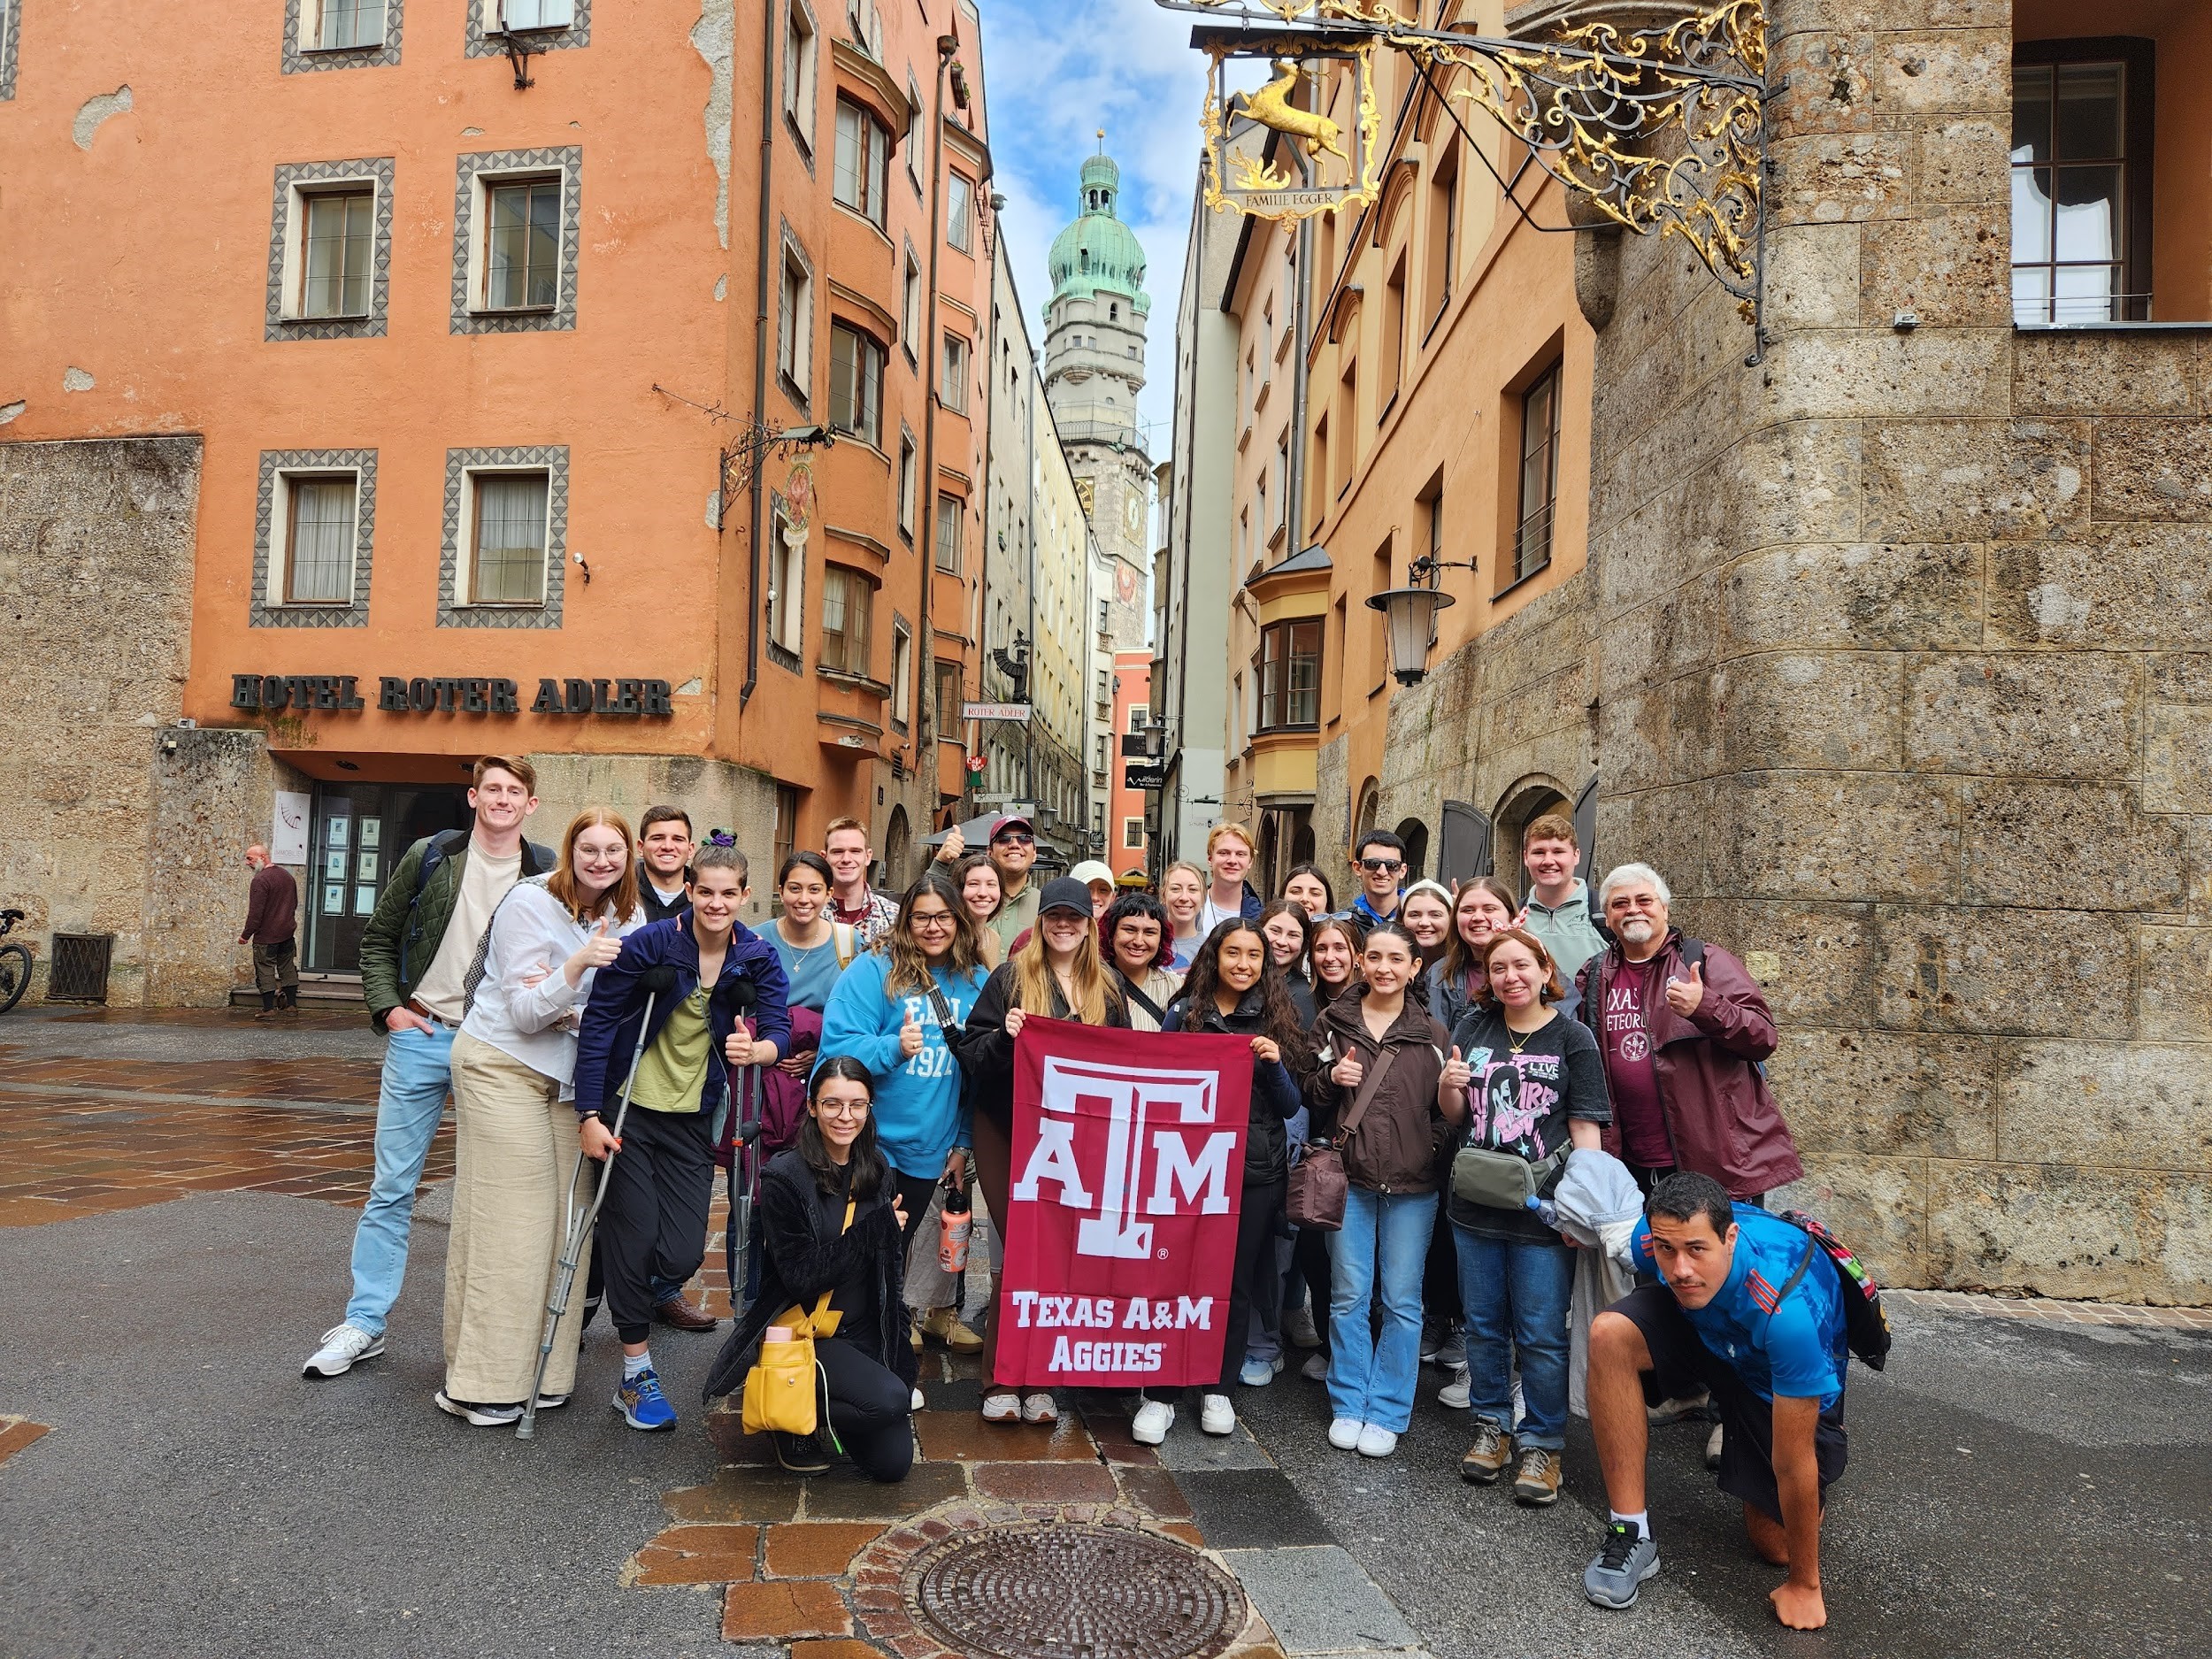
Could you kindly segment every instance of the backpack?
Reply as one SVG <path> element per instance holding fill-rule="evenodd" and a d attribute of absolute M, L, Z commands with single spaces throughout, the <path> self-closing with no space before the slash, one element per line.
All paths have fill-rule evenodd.
<path fill-rule="evenodd" d="M 1847 1348 L 1870 1370 L 1883 1371 L 1893 1340 L 1880 1302 L 1878 1286 L 1858 1256 L 1821 1223 L 1805 1212 L 1791 1210 L 1778 1212 L 1777 1217 L 1807 1233 L 1812 1246 L 1779 1290 L 1776 1302 L 1786 1297 L 1804 1276 L 1816 1251 L 1824 1254 L 1837 1271 L 1845 1315 Z"/>

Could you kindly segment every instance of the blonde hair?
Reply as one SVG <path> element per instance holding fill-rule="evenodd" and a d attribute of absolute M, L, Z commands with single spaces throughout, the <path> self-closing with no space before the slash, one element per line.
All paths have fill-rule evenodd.
<path fill-rule="evenodd" d="M 1087 917 L 1071 974 L 1075 995 L 1071 1012 L 1081 1023 L 1091 1025 L 1104 1025 L 1109 1010 L 1121 1007 L 1121 996 L 1108 977 L 1100 948 L 1096 926 L 1087 925 Z M 1032 926 L 1025 943 L 1012 956 L 1017 1005 L 1028 1014 L 1052 1017 L 1054 983 L 1041 926 Z"/>
<path fill-rule="evenodd" d="M 1206 842 L 1206 852 L 1210 858 L 1217 841 L 1226 835 L 1233 835 L 1243 841 L 1248 851 L 1256 851 L 1256 845 L 1251 833 L 1242 823 L 1233 820 L 1225 820 L 1216 823 L 1209 832 Z"/>

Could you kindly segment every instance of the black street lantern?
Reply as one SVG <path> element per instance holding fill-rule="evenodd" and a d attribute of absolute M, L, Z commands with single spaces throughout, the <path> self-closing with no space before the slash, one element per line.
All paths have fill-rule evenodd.
<path fill-rule="evenodd" d="M 1368 607 L 1385 613 L 1393 674 L 1402 686 L 1417 685 L 1425 677 L 1427 655 L 1436 635 L 1435 615 L 1456 602 L 1435 586 L 1442 568 L 1476 569 L 1474 561 L 1441 561 L 1425 556 L 1410 563 L 1408 586 L 1378 593 L 1365 600 Z"/>

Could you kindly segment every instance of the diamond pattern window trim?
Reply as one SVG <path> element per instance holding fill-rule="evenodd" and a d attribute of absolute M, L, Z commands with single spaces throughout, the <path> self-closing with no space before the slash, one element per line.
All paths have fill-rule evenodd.
<path fill-rule="evenodd" d="M 265 341 L 380 337 L 386 335 L 394 211 L 394 158 L 388 157 L 328 162 L 280 165 L 275 171 L 265 314 Z M 295 196 L 316 187 L 356 181 L 374 184 L 375 194 L 367 314 L 319 319 L 287 315 L 286 288 L 288 248 L 295 240 L 303 241 L 304 224 L 296 239 L 290 216 L 296 211 L 304 215 L 305 203 Z"/>
<path fill-rule="evenodd" d="M 249 626 L 256 627 L 365 627 L 368 621 L 378 453 L 374 449 L 325 450 L 264 450 L 260 457 Z M 280 507 L 277 482 L 280 474 L 333 474 L 350 471 L 356 474 L 356 526 L 351 603 L 345 604 L 272 604 L 272 557 L 282 541 L 283 528 L 275 518 Z"/>
<path fill-rule="evenodd" d="M 457 161 L 449 332 L 457 334 L 572 330 L 576 326 L 578 266 L 580 249 L 580 146 L 462 155 Z M 485 185 L 506 175 L 550 174 L 557 171 L 561 176 L 559 267 L 555 303 L 551 310 L 518 312 L 477 311 L 472 305 L 472 274 L 480 275 L 491 257 L 488 246 L 478 247 L 487 227 L 477 224 L 480 204 L 488 213 L 488 191 L 478 188 L 480 176 L 487 175 Z"/>
<path fill-rule="evenodd" d="M 447 454 L 442 549 L 436 621 L 439 627 L 556 629 L 562 626 L 568 495 L 569 450 L 565 445 L 449 449 Z M 547 475 L 547 542 L 543 603 L 537 605 L 489 604 L 478 606 L 457 603 L 461 561 L 471 555 L 476 526 L 469 521 L 467 475 L 471 471 L 518 471 L 542 468 Z"/>
<path fill-rule="evenodd" d="M 0 0 L 0 102 L 14 98 L 17 75 L 20 0 Z"/>
<path fill-rule="evenodd" d="M 500 0 L 467 0 L 464 56 L 471 58 L 505 56 L 507 47 L 500 32 Z M 568 25 L 558 29 L 533 29 L 524 37 L 532 52 L 583 48 L 589 44 L 592 0 L 572 0 L 572 14 Z"/>
<path fill-rule="evenodd" d="M 314 50 L 313 38 L 319 9 L 316 0 L 286 0 L 280 69 L 286 74 L 349 68 L 396 65 L 401 62 L 402 23 L 405 0 L 386 0 L 381 44 L 337 50 Z M 12 16 L 19 0 L 0 0 Z"/>

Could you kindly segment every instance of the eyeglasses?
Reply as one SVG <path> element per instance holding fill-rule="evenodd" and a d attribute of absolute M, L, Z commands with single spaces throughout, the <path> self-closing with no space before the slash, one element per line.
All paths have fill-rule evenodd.
<path fill-rule="evenodd" d="M 951 914 L 945 912 L 911 914 L 909 918 L 910 926 L 918 928 L 940 929 L 955 927 L 956 919 Z"/>
<path fill-rule="evenodd" d="M 1361 868 L 1364 871 L 1376 873 L 1394 872 L 1404 868 L 1403 861 L 1386 858 L 1365 858 L 1359 861 Z"/>
<path fill-rule="evenodd" d="M 814 1109 L 818 1117 L 864 1117 L 869 1110 L 869 1102 L 865 1101 L 849 1102 L 828 1101 L 817 1101 Z"/>
<path fill-rule="evenodd" d="M 1025 833 L 1007 833 L 993 837 L 992 845 L 1031 846 L 1034 844 L 1034 836 Z"/>

